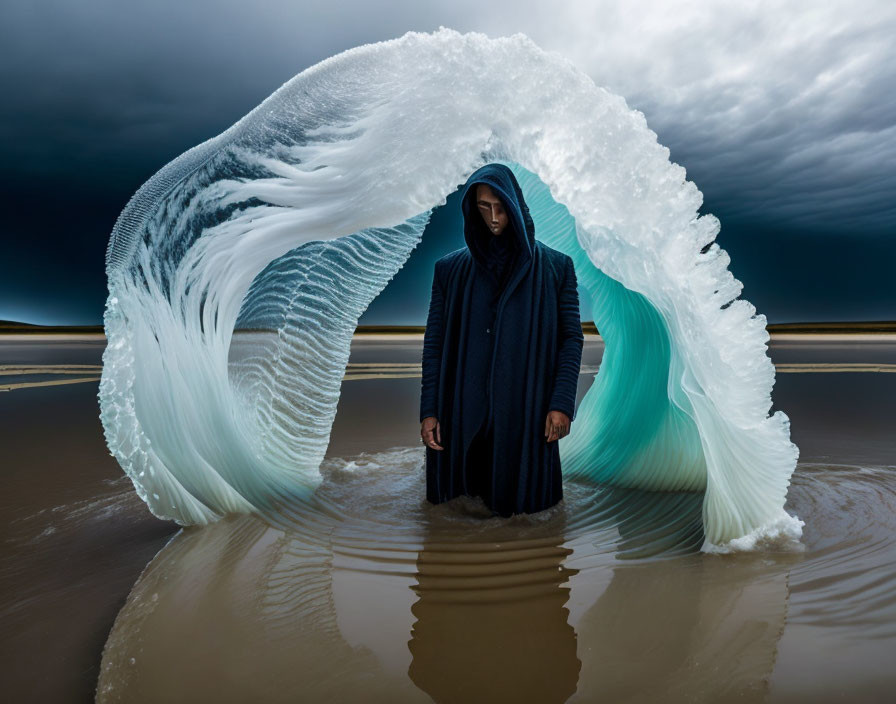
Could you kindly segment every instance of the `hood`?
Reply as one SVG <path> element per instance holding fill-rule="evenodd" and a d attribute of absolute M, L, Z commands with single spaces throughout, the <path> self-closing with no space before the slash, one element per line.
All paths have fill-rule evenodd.
<path fill-rule="evenodd" d="M 496 237 L 487 228 L 475 204 L 476 184 L 483 183 L 488 185 L 502 201 L 508 216 L 508 225 L 499 237 L 512 237 L 517 254 L 510 278 L 512 282 L 518 269 L 528 269 L 533 258 L 535 246 L 534 225 L 520 187 L 515 176 L 509 167 L 498 163 L 491 163 L 483 166 L 471 174 L 463 188 L 461 206 L 464 218 L 464 235 L 467 246 L 478 265 L 485 267 L 488 254 L 487 246 L 490 239 Z"/>

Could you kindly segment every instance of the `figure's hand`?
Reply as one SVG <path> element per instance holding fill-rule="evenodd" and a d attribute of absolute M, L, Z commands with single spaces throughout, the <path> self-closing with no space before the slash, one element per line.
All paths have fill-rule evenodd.
<path fill-rule="evenodd" d="M 441 443 L 440 430 L 439 422 L 436 417 L 426 417 L 421 424 L 421 438 L 426 446 L 435 450 L 441 450 L 445 449 L 439 443 Z"/>
<path fill-rule="evenodd" d="M 544 433 L 547 442 L 553 442 L 569 434 L 570 430 L 570 419 L 565 413 L 558 411 L 549 411 L 546 420 Z"/>

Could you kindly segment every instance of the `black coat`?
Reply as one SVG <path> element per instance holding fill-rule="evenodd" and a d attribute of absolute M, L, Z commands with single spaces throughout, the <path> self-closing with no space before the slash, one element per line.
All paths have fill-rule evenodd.
<path fill-rule="evenodd" d="M 558 441 L 547 442 L 543 431 L 549 410 L 561 411 L 574 421 L 576 393 L 584 338 L 581 325 L 575 269 L 571 257 L 534 239 L 534 225 L 516 179 L 509 167 L 489 163 L 471 174 L 462 193 L 466 247 L 450 252 L 435 263 L 431 298 L 423 348 L 420 420 L 433 415 L 439 420 L 442 450 L 426 449 L 427 500 L 436 504 L 473 490 L 470 473 L 473 466 L 489 466 L 491 509 L 503 516 L 546 509 L 562 499 L 562 481 Z M 514 248 L 501 283 L 489 254 L 488 240 L 492 237 L 475 205 L 476 183 L 487 183 L 503 202 L 509 221 L 501 236 L 513 237 Z M 493 457 L 468 458 L 466 454 L 476 433 L 490 419 L 494 437 Z"/>

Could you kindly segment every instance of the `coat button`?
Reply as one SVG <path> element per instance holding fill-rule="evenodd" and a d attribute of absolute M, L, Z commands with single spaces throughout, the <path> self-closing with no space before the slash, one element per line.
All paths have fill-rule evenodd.
<path fill-rule="evenodd" d="M 490 328 L 487 328 L 486 332 L 489 333 L 490 333 Z"/>

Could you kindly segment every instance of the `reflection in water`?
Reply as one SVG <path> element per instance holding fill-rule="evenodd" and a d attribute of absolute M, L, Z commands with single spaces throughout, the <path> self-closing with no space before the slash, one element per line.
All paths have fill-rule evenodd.
<path fill-rule="evenodd" d="M 414 657 L 407 675 L 436 702 L 487 702 L 506 701 L 565 702 L 575 691 L 581 664 L 576 652 L 576 634 L 568 622 L 568 587 L 561 586 L 574 572 L 561 564 L 572 551 L 562 546 L 564 539 L 561 532 L 545 538 L 498 543 L 443 542 L 438 530 L 429 528 L 418 558 L 415 590 L 420 599 L 411 607 L 416 620 L 408 646 Z"/>
<path fill-rule="evenodd" d="M 373 652 L 366 648 L 353 648 L 341 634 L 334 594 L 334 555 L 325 536 L 313 542 L 271 527 L 250 516 L 239 516 L 200 528 L 182 530 L 145 570 L 118 616 L 104 650 L 96 701 L 151 702 L 206 701 L 237 702 L 259 701 L 272 702 L 319 701 L 336 694 L 360 701 L 388 701 L 392 692 L 414 689 L 404 678 L 384 670 Z"/>
<path fill-rule="evenodd" d="M 743 574 L 701 558 L 686 558 L 675 563 L 656 563 L 616 566 L 604 592 L 577 624 L 580 640 L 590 645 L 579 692 L 583 701 L 749 701 L 763 701 L 774 664 L 777 641 L 783 629 L 788 595 L 786 573 L 768 574 L 744 586 Z"/>
<path fill-rule="evenodd" d="M 776 643 L 783 629 L 787 598 L 786 572 L 772 561 L 757 556 L 739 556 L 734 566 L 728 558 L 699 553 L 703 538 L 701 519 L 702 495 L 694 493 L 674 494 L 614 491 L 600 494 L 593 502 L 591 523 L 599 515 L 616 528 L 614 551 L 585 556 L 592 564 L 571 579 L 572 594 L 581 593 L 571 611 L 571 621 L 587 649 L 575 701 L 763 701 L 773 666 Z M 739 568 L 749 563 L 748 576 Z"/>
<path fill-rule="evenodd" d="M 105 444 L 93 441 L 95 395 L 72 385 L 20 392 L 6 438 L 9 473 L 3 495 L 10 518 L 2 577 L 6 586 L 7 700 L 52 701 L 90 698 L 96 652 L 106 639 L 98 701 L 291 701 L 430 702 L 436 695 L 425 660 L 416 660 L 408 641 L 431 646 L 443 624 L 430 621 L 428 552 L 448 543 L 497 562 L 480 569 L 498 574 L 500 551 L 541 546 L 569 579 L 548 581 L 542 599 L 518 600 L 520 605 L 543 607 L 555 595 L 553 628 L 571 627 L 580 664 L 570 702 L 759 700 L 767 687 L 769 702 L 889 701 L 896 679 L 891 660 L 896 637 L 896 446 L 892 436 L 896 374 L 782 374 L 776 382 L 776 402 L 793 411 L 794 429 L 803 457 L 788 492 L 788 510 L 806 520 L 803 553 L 786 553 L 787 546 L 764 544 L 751 554 L 709 555 L 694 553 L 702 528 L 690 511 L 700 497 L 587 491 L 567 480 L 565 509 L 522 520 L 493 521 L 472 501 L 433 511 L 424 506 L 420 447 L 325 461 L 320 497 L 338 509 L 328 516 L 316 506 L 299 507 L 300 523 L 273 527 L 244 517 L 179 533 L 131 585 L 171 529 L 148 514 L 127 476 L 109 481 Z M 396 403 L 386 383 L 345 384 L 332 446 L 347 455 L 383 445 L 392 436 L 394 415 L 377 413 L 373 404 Z M 784 360 L 893 362 L 894 348 L 847 341 L 837 348 L 807 342 Z M 66 343 L 56 362 L 96 363 L 99 357 Z M 541 570 L 508 561 L 517 581 Z M 408 379 L 405 402 L 416 403 L 418 384 Z M 508 583 L 492 588 L 503 607 Z M 48 432 L 58 452 L 46 453 Z M 553 555 L 562 534 L 564 557 Z M 384 341 L 389 356 L 401 347 Z M 417 348 L 401 353 L 414 360 Z"/>
<path fill-rule="evenodd" d="M 761 694 L 774 663 L 775 643 L 782 629 L 787 595 L 786 571 L 778 562 L 758 556 L 734 558 L 701 553 L 700 494 L 652 493 L 621 489 L 594 490 L 593 485 L 565 484 L 565 500 L 540 514 L 493 518 L 480 501 L 464 497 L 434 507 L 424 501 L 419 448 L 397 448 L 381 454 L 325 462 L 319 495 L 324 506 L 339 508 L 339 521 L 306 503 L 302 520 L 286 531 L 247 514 L 180 531 L 146 568 L 119 614 L 104 650 L 96 701 L 195 701 L 197 692 L 207 701 L 321 701 L 407 702 L 683 700 L 698 695 L 719 698 Z"/>

